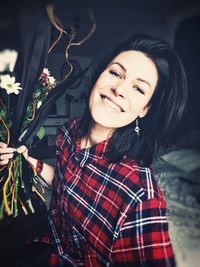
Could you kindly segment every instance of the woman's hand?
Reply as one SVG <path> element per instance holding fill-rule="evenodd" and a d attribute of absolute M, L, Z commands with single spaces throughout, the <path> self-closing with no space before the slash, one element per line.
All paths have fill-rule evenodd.
<path fill-rule="evenodd" d="M 30 162 L 33 166 L 35 168 L 37 168 L 37 162 L 38 160 L 28 155 L 28 149 L 27 147 L 23 145 L 16 149 L 17 148 L 13 148 L 9 147 L 4 143 L 0 142 L 0 166 L 8 164 L 9 160 L 14 156 L 14 152 L 22 153 L 26 160 Z M 41 173 L 41 175 L 48 184 L 51 185 L 54 175 L 55 171 L 54 167 L 45 163 L 44 164 L 43 169 Z"/>
<path fill-rule="evenodd" d="M 6 143 L 0 142 L 0 166 L 8 164 L 9 160 L 14 157 L 14 152 L 22 153 L 27 160 L 28 160 L 28 150 L 26 146 L 20 146 L 20 147 L 16 149 L 17 148 L 7 147 Z"/>

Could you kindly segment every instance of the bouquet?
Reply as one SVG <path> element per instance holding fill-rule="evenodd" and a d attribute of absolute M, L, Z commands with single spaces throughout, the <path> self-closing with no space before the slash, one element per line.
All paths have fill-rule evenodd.
<path fill-rule="evenodd" d="M 67 90 L 74 83 L 86 72 L 89 67 L 77 74 L 72 73 L 73 68 L 68 59 L 68 51 L 71 45 L 80 45 L 88 39 L 95 30 L 96 26 L 92 13 L 90 16 L 93 23 L 92 29 L 89 33 L 82 41 L 77 42 L 72 42 L 76 36 L 75 32 L 68 34 L 63 28 L 61 23 L 58 18 L 53 15 L 53 5 L 48 5 L 46 10 L 40 6 L 40 2 L 37 1 L 38 7 L 34 1 L 34 9 L 26 10 L 21 15 L 19 19 L 19 43 L 18 52 L 6 50 L 0 54 L 0 141 L 5 143 L 9 146 L 14 147 L 16 152 L 8 164 L 0 168 L 0 219 L 7 218 L 15 218 L 19 215 L 36 213 L 38 207 L 43 210 L 44 204 L 44 191 L 48 186 L 32 165 L 23 156 L 22 151 L 19 151 L 19 147 L 25 144 L 29 138 L 41 127 L 53 105 Z M 65 56 L 70 68 L 69 72 L 62 81 L 58 82 L 51 76 L 49 71 L 45 68 L 49 52 L 53 48 L 57 41 L 50 47 L 51 33 L 51 24 L 60 31 L 59 40 L 63 32 L 69 38 L 68 43 L 66 46 Z M 40 129 L 39 134 L 44 134 Z"/>
<path fill-rule="evenodd" d="M 4 214 L 16 216 L 18 215 L 20 209 L 27 215 L 29 211 L 33 213 L 34 211 L 34 207 L 31 200 L 31 196 L 32 192 L 36 193 L 39 198 L 43 201 L 45 201 L 43 194 L 48 186 L 44 181 L 41 176 L 39 176 L 32 165 L 24 160 L 22 155 L 18 149 L 16 149 L 16 154 L 13 160 L 8 163 L 8 169 L 6 165 L 0 169 L 0 186 L 2 183 L 0 194 L 0 219 L 4 218 Z M 0 70 L 0 141 L 5 143 L 8 145 L 10 142 L 10 130 L 12 126 L 13 108 L 11 104 L 11 96 L 20 94 L 23 89 L 12 74 L 17 58 L 17 52 L 14 50 L 5 50 L 0 53 L 0 63 L 1 61 Z M 35 85 L 30 102 L 27 108 L 21 128 L 20 137 L 22 137 L 26 133 L 30 123 L 33 121 L 39 109 L 49 93 L 55 88 L 56 84 L 54 77 L 50 76 L 50 72 L 46 67 L 44 69 Z M 27 184 L 27 179 L 24 178 L 22 170 L 26 163 L 29 173 L 29 177 L 31 177 L 31 183 Z"/>

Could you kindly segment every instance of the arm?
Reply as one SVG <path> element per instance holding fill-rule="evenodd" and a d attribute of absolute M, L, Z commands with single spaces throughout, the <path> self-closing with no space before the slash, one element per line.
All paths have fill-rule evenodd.
<path fill-rule="evenodd" d="M 52 184 L 53 176 L 54 178 L 55 169 L 54 167 L 46 163 L 43 163 L 42 172 L 41 170 L 40 174 L 44 179 L 47 183 L 47 184 L 51 185 Z M 32 164 L 35 169 L 36 169 L 38 160 L 30 156 L 28 156 L 27 160 Z"/>
<path fill-rule="evenodd" d="M 130 212 L 122 225 L 118 236 L 114 242 L 112 249 L 111 258 L 114 266 L 118 266 L 151 267 L 171 267 L 175 265 L 172 248 L 168 232 L 168 225 L 166 215 L 166 204 L 164 200 L 157 199 L 153 198 L 145 201 L 139 204 L 134 208 Z"/>

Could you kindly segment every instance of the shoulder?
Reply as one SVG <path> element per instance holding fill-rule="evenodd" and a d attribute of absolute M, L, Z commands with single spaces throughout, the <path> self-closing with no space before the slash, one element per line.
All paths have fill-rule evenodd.
<path fill-rule="evenodd" d="M 140 166 L 136 161 L 128 158 L 126 158 L 120 163 L 122 167 L 123 165 L 123 172 L 126 173 L 126 177 L 125 181 L 128 187 L 131 188 L 141 188 L 139 189 L 143 191 L 142 199 L 140 200 L 145 201 L 151 199 L 155 199 L 164 200 L 163 194 L 157 182 L 154 170 L 149 166 L 149 167 Z"/>
<path fill-rule="evenodd" d="M 69 118 L 71 119 L 67 119 L 65 123 L 63 125 L 58 131 L 58 133 L 56 141 L 56 154 L 60 154 L 60 150 L 61 151 L 68 149 L 71 147 L 75 146 L 75 141 L 76 143 L 78 131 L 81 119 L 79 118 Z"/>
<path fill-rule="evenodd" d="M 79 128 L 81 120 L 81 118 L 68 118 L 60 129 L 59 131 L 66 133 L 66 132 L 70 132 L 70 133 L 75 135 L 77 132 L 77 131 Z"/>
<path fill-rule="evenodd" d="M 63 142 L 64 142 L 68 139 L 74 139 L 77 135 L 77 131 L 78 131 L 81 119 L 79 118 L 68 118 L 63 125 L 59 128 L 58 132 L 57 143 L 56 141 L 57 146 L 61 146 Z"/>

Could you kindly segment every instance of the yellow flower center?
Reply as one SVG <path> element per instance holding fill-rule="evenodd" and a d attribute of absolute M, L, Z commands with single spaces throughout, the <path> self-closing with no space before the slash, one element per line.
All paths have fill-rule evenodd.
<path fill-rule="evenodd" d="M 7 86 L 10 90 L 11 88 L 12 90 L 13 84 L 7 84 Z"/>

